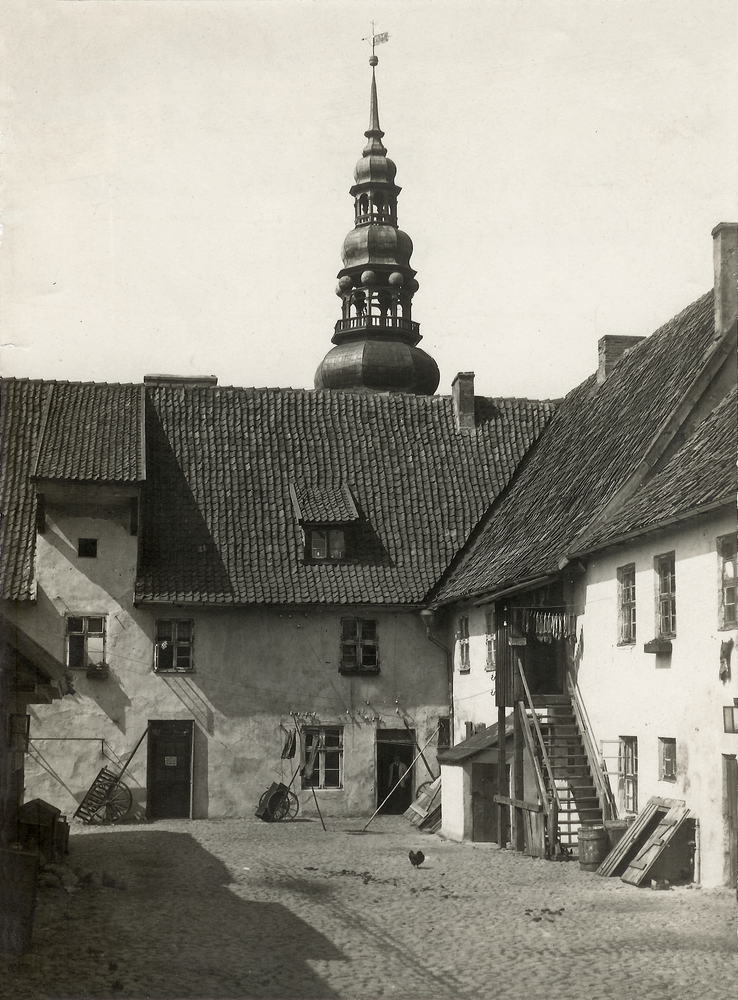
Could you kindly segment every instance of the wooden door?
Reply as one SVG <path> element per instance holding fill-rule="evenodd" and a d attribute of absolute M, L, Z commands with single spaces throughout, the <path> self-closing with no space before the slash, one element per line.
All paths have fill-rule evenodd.
<path fill-rule="evenodd" d="M 399 814 L 404 813 L 411 805 L 413 785 L 414 730 L 379 729 L 376 736 L 377 796 L 377 806 L 381 806 L 381 813 Z M 389 799 L 384 802 L 393 787 L 401 778 L 401 783 L 392 793 Z"/>
<path fill-rule="evenodd" d="M 497 792 L 498 778 L 498 766 L 494 764 L 472 763 L 472 840 L 476 842 L 497 842 L 497 808 L 493 798 Z"/>
<path fill-rule="evenodd" d="M 189 720 L 179 721 L 160 721 L 149 721 L 147 776 L 147 819 L 191 818 L 191 806 L 193 722 Z"/>

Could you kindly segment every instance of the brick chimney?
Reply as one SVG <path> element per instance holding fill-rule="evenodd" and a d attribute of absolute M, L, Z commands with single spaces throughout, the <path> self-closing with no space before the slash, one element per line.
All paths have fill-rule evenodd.
<path fill-rule="evenodd" d="M 459 372 L 452 382 L 452 399 L 456 430 L 460 432 L 472 432 L 475 428 L 474 381 L 474 372 Z"/>
<path fill-rule="evenodd" d="M 721 222 L 713 230 L 714 298 L 715 338 L 719 338 L 735 324 L 738 313 L 738 223 L 729 223 Z"/>
<path fill-rule="evenodd" d="M 625 353 L 646 338 L 640 336 L 606 335 L 598 340 L 598 362 L 597 381 L 598 385 L 602 385 L 611 374 L 615 366 Z"/>

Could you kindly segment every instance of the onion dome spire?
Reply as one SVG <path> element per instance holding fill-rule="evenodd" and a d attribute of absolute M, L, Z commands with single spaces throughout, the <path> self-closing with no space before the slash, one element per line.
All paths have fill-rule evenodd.
<path fill-rule="evenodd" d="M 379 59 L 373 54 L 369 61 L 372 68 L 369 129 L 365 132 L 367 143 L 354 171 L 354 183 L 349 192 L 354 197 L 355 225 L 344 241 L 342 250 L 343 268 L 339 271 L 336 293 L 341 300 L 342 314 L 331 341 L 336 345 L 321 362 L 315 377 L 315 388 L 429 394 L 436 390 L 440 376 L 435 360 L 416 346 L 420 340 L 419 323 L 412 321 L 412 297 L 419 286 L 409 262 L 413 248 L 411 238 L 397 227 L 397 199 L 401 189 L 395 182 L 396 167 L 382 142 L 385 133 L 380 129 L 375 69 Z"/>

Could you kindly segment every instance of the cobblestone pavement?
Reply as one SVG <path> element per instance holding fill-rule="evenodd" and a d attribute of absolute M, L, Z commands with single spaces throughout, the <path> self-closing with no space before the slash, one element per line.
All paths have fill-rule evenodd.
<path fill-rule="evenodd" d="M 32 951 L 0 971 L 0 998 L 11 1000 L 50 998 L 314 998 L 485 1000 L 667 1000 L 733 1000 L 738 994 L 735 893 L 728 890 L 674 889 L 667 892 L 636 888 L 580 870 L 578 863 L 547 863 L 482 845 L 458 845 L 419 833 L 401 817 L 380 817 L 362 834 L 363 820 L 328 820 L 326 833 L 317 821 L 300 820 L 268 825 L 257 820 L 171 821 L 111 828 L 74 828 L 68 859 L 40 887 Z M 425 864 L 414 869 L 407 858 L 409 849 L 424 851 Z"/>

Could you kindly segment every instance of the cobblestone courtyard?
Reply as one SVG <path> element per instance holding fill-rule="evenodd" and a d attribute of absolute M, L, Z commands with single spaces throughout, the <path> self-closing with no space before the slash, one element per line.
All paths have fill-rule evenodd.
<path fill-rule="evenodd" d="M 268 825 L 257 820 L 175 821 L 111 828 L 74 828 L 67 860 L 39 891 L 33 950 L 2 971 L 0 995 L 4 1000 L 48 998 L 314 998 L 478 998 L 482 1000 L 594 1000 L 608 998 L 732 1000 L 738 993 L 735 892 L 681 888 L 665 892 L 633 887 L 581 871 L 577 863 L 546 863 L 481 845 L 459 845 L 419 833 L 402 818 L 380 817 L 361 835 L 363 821 L 329 820 L 327 833 L 316 819 Z M 427 859 L 417 870 L 408 861 L 409 849 L 422 849 Z"/>

